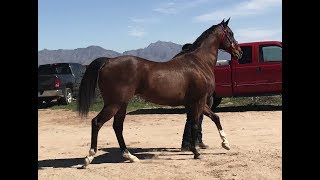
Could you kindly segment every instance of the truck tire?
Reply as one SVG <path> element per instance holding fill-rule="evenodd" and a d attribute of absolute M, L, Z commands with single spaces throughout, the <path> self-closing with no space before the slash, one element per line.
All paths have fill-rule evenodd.
<path fill-rule="evenodd" d="M 214 111 L 215 111 L 217 107 L 218 107 L 222 100 L 222 98 L 218 97 L 214 97 L 213 100 L 213 105 L 211 106 L 211 110 Z"/>
<path fill-rule="evenodd" d="M 63 97 L 58 100 L 60 104 L 66 105 L 71 103 L 72 101 L 73 96 L 72 92 L 70 88 L 66 88 L 64 92 L 64 97 Z"/>
<path fill-rule="evenodd" d="M 207 104 L 209 107 L 210 109 L 212 107 L 213 103 L 213 96 L 209 96 L 207 100 Z"/>

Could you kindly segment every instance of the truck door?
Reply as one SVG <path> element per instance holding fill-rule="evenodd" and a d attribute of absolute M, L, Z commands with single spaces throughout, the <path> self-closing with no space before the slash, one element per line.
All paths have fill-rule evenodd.
<path fill-rule="evenodd" d="M 270 44 L 260 44 L 258 49 L 259 51 L 259 64 L 258 69 L 259 67 L 259 72 L 257 75 L 261 81 L 262 81 L 260 85 L 263 90 L 263 92 L 268 93 L 281 93 L 282 91 L 282 48 L 280 45 Z"/>
<path fill-rule="evenodd" d="M 256 75 L 260 73 L 259 70 L 258 64 L 254 59 L 254 50 L 253 52 L 254 46 L 250 44 L 248 45 L 244 45 L 240 47 L 243 52 L 242 58 L 238 60 L 234 60 L 232 65 L 232 72 L 234 91 L 234 96 L 241 95 L 258 93 L 259 92 L 264 90 L 259 87 L 259 83 L 261 83 L 261 79 Z"/>

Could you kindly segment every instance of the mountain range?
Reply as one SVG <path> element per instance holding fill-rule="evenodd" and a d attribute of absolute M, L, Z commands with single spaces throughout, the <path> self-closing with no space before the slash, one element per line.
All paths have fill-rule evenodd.
<path fill-rule="evenodd" d="M 151 44 L 144 48 L 133 50 L 126 51 L 122 53 L 117 52 L 112 50 L 107 50 L 99 46 L 91 46 L 84 48 L 79 48 L 71 50 L 65 50 L 61 49 L 55 50 L 51 50 L 45 49 L 38 51 L 38 65 L 45 64 L 57 63 L 66 62 L 81 63 L 79 64 L 87 65 L 91 63 L 95 59 L 99 57 L 115 57 L 123 55 L 132 55 L 147 59 L 153 61 L 160 62 L 164 62 L 169 60 L 181 51 L 182 45 L 177 44 L 172 42 L 158 41 Z M 218 56 L 218 60 L 221 59 L 230 59 L 230 55 L 226 52 L 219 50 Z"/>

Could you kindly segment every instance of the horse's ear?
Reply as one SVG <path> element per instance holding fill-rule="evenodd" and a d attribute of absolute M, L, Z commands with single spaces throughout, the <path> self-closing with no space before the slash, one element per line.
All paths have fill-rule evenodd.
<path fill-rule="evenodd" d="M 224 25 L 224 23 L 225 23 L 224 18 L 220 24 Z"/>
<path fill-rule="evenodd" d="M 230 16 L 227 21 L 226 21 L 224 25 L 227 26 L 229 22 L 230 18 Z"/>

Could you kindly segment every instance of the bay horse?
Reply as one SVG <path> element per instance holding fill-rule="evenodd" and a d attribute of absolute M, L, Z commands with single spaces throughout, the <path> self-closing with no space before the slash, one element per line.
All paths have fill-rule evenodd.
<path fill-rule="evenodd" d="M 135 95 L 153 103 L 162 105 L 177 106 L 182 105 L 191 112 L 191 117 L 193 121 L 191 150 L 194 155 L 194 159 L 198 159 L 200 155 L 195 147 L 195 142 L 197 138 L 198 120 L 201 113 L 210 118 L 215 124 L 222 140 L 222 147 L 229 150 L 230 148 L 226 135 L 221 126 L 219 117 L 213 112 L 207 104 L 208 97 L 212 95 L 215 90 L 215 86 L 214 67 L 217 61 L 218 49 L 222 49 L 228 52 L 234 57 L 238 59 L 242 57 L 242 52 L 235 39 L 232 31 L 228 26 L 229 18 L 228 20 L 212 26 L 201 34 L 193 43 L 179 53 L 169 61 L 165 62 L 155 62 L 134 56 L 121 56 L 113 58 L 108 58 L 104 57 L 98 58 L 91 62 L 84 75 L 80 85 L 78 101 L 78 109 L 80 117 L 87 116 L 89 109 L 95 97 L 95 90 L 98 85 L 104 104 L 103 109 L 92 119 L 91 140 L 91 147 L 89 151 L 89 155 L 85 157 L 84 164 L 84 168 L 91 163 L 97 151 L 97 143 L 98 133 L 103 124 L 114 117 L 113 126 L 123 157 L 128 159 L 132 162 L 139 162 L 138 158 L 130 153 L 126 146 L 123 135 L 123 125 L 129 100 Z"/>

